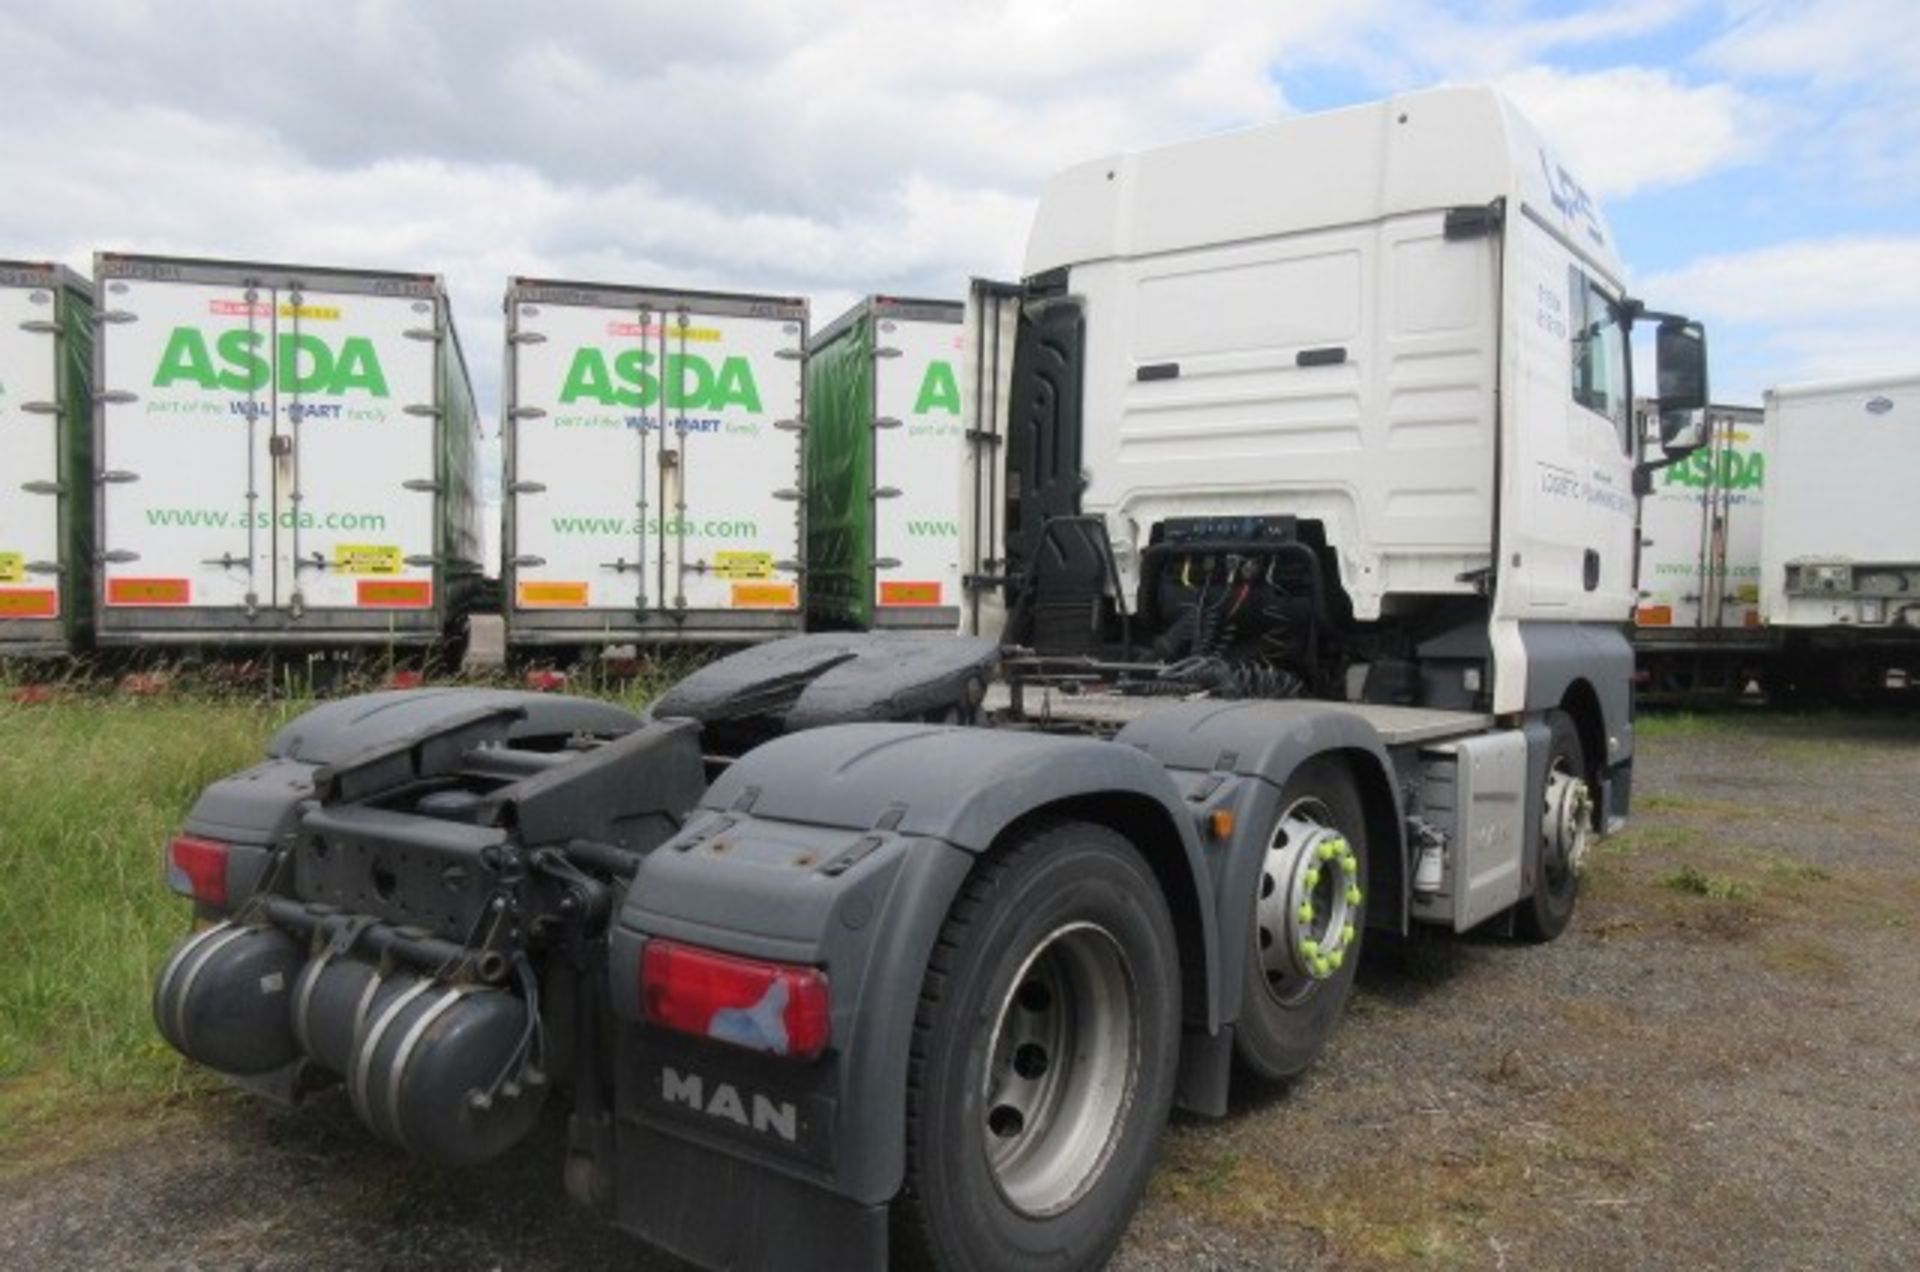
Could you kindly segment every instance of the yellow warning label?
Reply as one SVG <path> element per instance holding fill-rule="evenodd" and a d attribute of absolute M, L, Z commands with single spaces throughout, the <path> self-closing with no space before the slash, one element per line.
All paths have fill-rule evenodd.
<path fill-rule="evenodd" d="M 729 550 L 715 551 L 712 567 L 714 574 L 723 579 L 758 580 L 770 579 L 773 575 L 774 565 L 772 553 L 764 552 Z"/>
<path fill-rule="evenodd" d="M 731 585 L 731 606 L 738 608 L 791 608 L 797 605 L 797 586 L 789 582 L 759 583 L 743 583 L 737 582 Z"/>
<path fill-rule="evenodd" d="M 20 553 L 0 552 L 0 583 L 20 583 L 25 581 L 25 561 Z"/>
<path fill-rule="evenodd" d="M 340 573 L 350 575 L 396 575 L 402 572 L 404 564 L 400 547 L 393 545 L 338 544 L 334 550 L 333 567 Z"/>

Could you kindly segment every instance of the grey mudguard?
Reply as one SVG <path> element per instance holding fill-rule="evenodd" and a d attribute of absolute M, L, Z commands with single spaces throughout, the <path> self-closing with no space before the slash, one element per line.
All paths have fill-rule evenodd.
<path fill-rule="evenodd" d="M 267 755 L 316 765 L 339 764 L 374 748 L 431 733 L 453 718 L 486 709 L 517 709 L 520 717 L 507 729 L 507 737 L 566 736 L 575 732 L 618 737 L 640 726 L 638 715 L 604 702 L 512 690 L 429 688 L 367 694 L 325 703 L 284 725 L 267 744 Z"/>
<path fill-rule="evenodd" d="M 1335 704 L 1304 701 L 1196 701 L 1149 712 L 1124 728 L 1114 741 L 1154 759 L 1174 776 L 1190 805 L 1204 817 L 1216 810 L 1232 811 L 1235 830 L 1226 852 L 1213 854 L 1220 963 L 1220 996 L 1232 1012 L 1239 1002 L 1245 961 L 1234 954 L 1245 948 L 1257 882 L 1285 782 L 1302 762 L 1323 754 L 1339 753 L 1355 766 L 1365 806 L 1379 811 L 1368 823 L 1371 868 L 1369 926 L 1404 932 L 1408 921 L 1405 876 L 1405 840 L 1400 798 L 1390 758 L 1376 731 L 1365 720 Z"/>
<path fill-rule="evenodd" d="M 509 709 L 520 714 L 503 725 L 505 737 L 563 736 L 578 732 L 609 736 L 624 735 L 641 725 L 638 716 L 611 705 L 574 698 L 501 690 L 426 689 L 368 694 L 325 703 L 285 724 L 267 744 L 268 761 L 209 785 L 193 806 L 185 822 L 185 831 L 242 846 L 268 846 L 292 830 L 301 802 L 315 796 L 314 774 L 324 766 L 342 763 L 373 749 L 433 734 L 448 722 L 487 709 Z"/>
<path fill-rule="evenodd" d="M 813 1160 L 735 1135 L 726 1150 L 869 1205 L 889 1200 L 903 1180 L 907 1059 L 921 984 L 932 946 L 974 858 L 1019 818 L 1062 801 L 1105 796 L 1153 802 L 1175 830 L 1199 902 L 1193 915 L 1205 958 L 1203 1020 L 1210 1031 L 1219 1023 L 1210 878 L 1188 806 L 1165 769 L 1135 749 L 1090 739 L 972 728 L 874 724 L 833 726 L 769 742 L 734 764 L 703 800 L 703 812 L 644 862 L 626 899 L 613 940 L 613 1003 L 632 1019 L 640 996 L 633 981 L 645 937 L 668 937 L 740 954 L 822 966 L 832 986 L 832 1053 L 804 1080 L 779 1061 L 759 1062 L 768 1080 L 800 1081 L 830 1126 L 831 1155 Z M 646 1030 L 633 1062 L 620 1065 L 644 1099 L 649 1063 L 674 1037 Z M 622 1108 L 647 1126 L 698 1136 L 717 1128 L 664 1121 L 661 1110 Z"/>

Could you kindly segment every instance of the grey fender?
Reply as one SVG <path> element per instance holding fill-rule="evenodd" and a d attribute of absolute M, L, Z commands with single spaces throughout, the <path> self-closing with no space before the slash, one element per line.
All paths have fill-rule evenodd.
<path fill-rule="evenodd" d="M 499 723 L 500 736 L 510 740 L 581 733 L 615 736 L 629 733 L 641 723 L 635 714 L 602 702 L 517 691 L 438 688 L 366 694 L 324 703 L 287 723 L 268 741 L 266 761 L 212 783 L 200 794 L 183 823 L 184 831 L 232 844 L 228 860 L 228 891 L 237 898 L 253 893 L 267 865 L 269 849 L 294 831 L 303 803 L 316 795 L 316 774 L 327 765 L 431 735 L 450 724 L 492 710 L 511 713 Z"/>
<path fill-rule="evenodd" d="M 1592 700 L 1587 705 L 1598 713 L 1598 733 L 1583 733 L 1589 761 L 1603 771 L 1631 760 L 1634 751 L 1631 705 L 1634 664 L 1633 648 L 1624 630 L 1616 625 L 1589 623 L 1522 623 L 1519 628 L 1527 659 L 1526 709 L 1530 712 L 1547 711 L 1590 692 Z"/>
<path fill-rule="evenodd" d="M 1354 770 L 1368 815 L 1370 863 L 1368 927 L 1404 933 L 1409 922 L 1403 807 L 1390 758 L 1376 730 L 1361 716 L 1336 704 L 1315 702 L 1203 701 L 1172 706 L 1144 715 L 1121 731 L 1116 741 L 1143 752 L 1179 776 L 1188 798 L 1209 812 L 1218 807 L 1233 812 L 1234 829 L 1226 851 L 1215 855 L 1218 939 L 1222 953 L 1218 997 L 1236 1015 L 1246 965 L 1238 955 L 1247 943 L 1254 896 L 1272 828 L 1281 812 L 1280 795 L 1289 777 L 1303 763 L 1320 755 L 1339 754 Z"/>
<path fill-rule="evenodd" d="M 1187 916 L 1202 965 L 1192 977 L 1203 1003 L 1193 1018 L 1213 1030 L 1219 1019 L 1211 882 L 1189 810 L 1167 772 L 1140 751 L 1097 740 L 963 727 L 863 724 L 826 727 L 775 740 L 745 755 L 708 791 L 701 814 L 644 862 L 622 910 L 612 948 L 615 1010 L 639 1000 L 631 975 L 644 939 L 667 936 L 747 955 L 824 965 L 832 985 L 833 1054 L 800 1095 L 832 1106 L 832 1158 L 811 1163 L 737 1142 L 732 1151 L 870 1205 L 891 1199 L 904 1177 L 907 1063 L 920 991 L 934 942 L 975 858 L 1022 818 L 1051 809 L 1096 817 L 1102 800 L 1164 823 L 1155 867 L 1165 880 L 1171 854 L 1189 892 Z M 673 1056 L 673 1038 L 645 1030 L 632 1036 L 640 1062 L 620 1069 L 645 1075 L 650 1055 Z M 659 1126 L 664 1112 L 623 1101 L 622 1115 Z M 725 1057 L 708 1054 L 695 1062 L 725 1065 Z"/>

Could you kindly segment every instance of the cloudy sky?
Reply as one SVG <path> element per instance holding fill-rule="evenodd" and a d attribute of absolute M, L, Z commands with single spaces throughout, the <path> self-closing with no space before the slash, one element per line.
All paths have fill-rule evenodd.
<path fill-rule="evenodd" d="M 1145 0 L 627 3 L 313 0 L 0 0 L 0 255 L 87 265 L 96 248 L 396 268 L 446 274 L 483 403 L 497 400 L 502 283 L 513 273 L 805 294 L 821 323 L 865 291 L 959 296 L 967 276 L 1016 274 L 1036 190 L 1047 173 L 1083 158 L 1446 82 L 1493 80 L 1513 92 L 1606 201 L 1641 295 L 1712 324 L 1718 398 L 1751 402 L 1770 383 L 1920 364 L 1920 0 L 1621 0 L 1585 5 L 1503 0 Z"/>

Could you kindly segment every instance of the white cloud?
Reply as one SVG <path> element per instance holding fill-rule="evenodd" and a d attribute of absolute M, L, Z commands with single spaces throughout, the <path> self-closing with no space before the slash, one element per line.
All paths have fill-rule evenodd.
<path fill-rule="evenodd" d="M 1502 77 L 1498 82 L 1542 129 L 1596 194 L 1617 197 L 1654 187 L 1684 184 L 1730 165 L 1750 160 L 1762 152 L 1770 126 L 1770 113 L 1764 105 L 1726 84 L 1686 85 L 1668 71 L 1625 66 L 1597 72 L 1573 73 L 1535 65 Z"/>
<path fill-rule="evenodd" d="M 1756 401 L 1763 388 L 1794 381 L 1907 371 L 1920 367 L 1920 309 L 1914 302 L 1916 280 L 1920 280 L 1920 234 L 1798 241 L 1745 252 L 1711 256 L 1643 281 L 1643 294 L 1664 298 L 1707 320 L 1714 330 L 1716 395 L 1724 400 Z"/>

